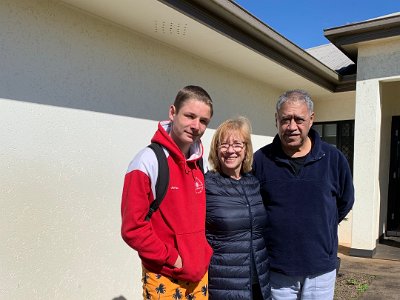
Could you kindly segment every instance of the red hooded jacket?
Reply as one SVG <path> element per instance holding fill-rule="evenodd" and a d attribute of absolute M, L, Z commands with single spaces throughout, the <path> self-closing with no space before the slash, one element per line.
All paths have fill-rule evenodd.
<path fill-rule="evenodd" d="M 150 205 L 155 196 L 155 184 L 158 174 L 158 164 L 156 156 L 150 148 L 146 148 L 139 152 L 130 164 L 125 178 L 121 205 L 122 221 L 121 233 L 123 238 L 128 245 L 137 251 L 142 261 L 143 266 L 150 271 L 180 280 L 195 282 L 200 281 L 207 271 L 211 256 L 212 250 L 205 237 L 205 196 L 204 177 L 196 162 L 198 159 L 202 159 L 203 149 L 201 142 L 194 143 L 191 147 L 188 160 L 169 135 L 170 121 L 159 122 L 158 129 L 151 141 L 162 145 L 166 154 L 170 172 L 170 179 L 167 192 L 158 210 L 154 213 L 149 221 L 144 221 Z M 179 253 L 183 263 L 183 268 L 173 268 Z"/>

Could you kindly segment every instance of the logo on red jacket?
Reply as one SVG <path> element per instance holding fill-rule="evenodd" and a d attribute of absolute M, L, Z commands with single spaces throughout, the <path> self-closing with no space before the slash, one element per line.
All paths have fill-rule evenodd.
<path fill-rule="evenodd" d="M 202 181 L 196 177 L 195 180 L 195 192 L 198 194 L 202 193 L 203 191 L 204 186 L 203 185 Z"/>

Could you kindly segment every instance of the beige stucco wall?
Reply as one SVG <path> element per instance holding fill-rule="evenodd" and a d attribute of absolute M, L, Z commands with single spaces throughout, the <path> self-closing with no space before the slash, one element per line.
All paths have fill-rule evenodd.
<path fill-rule="evenodd" d="M 328 96 L 321 99 L 316 99 L 314 107 L 315 115 L 315 122 L 341 121 L 344 120 L 354 120 L 355 116 L 355 91 L 346 92 L 331 94 Z"/>
<path fill-rule="evenodd" d="M 384 214 L 381 209 L 386 205 L 383 196 L 387 194 L 387 176 L 386 172 L 387 164 L 381 162 L 388 159 L 388 151 L 385 145 L 388 141 L 388 115 L 392 114 L 389 107 L 399 107 L 387 96 L 383 96 L 382 82 L 399 80 L 400 72 L 400 40 L 393 39 L 376 43 L 369 43 L 359 46 L 356 103 L 354 178 L 356 193 L 356 201 L 353 210 L 352 248 L 370 251 L 375 249 L 377 239 L 383 230 L 384 220 Z"/>
<path fill-rule="evenodd" d="M 179 88 L 190 83 L 201 85 L 209 91 L 215 102 L 215 117 L 211 125 L 212 129 L 225 118 L 239 114 L 246 114 L 253 121 L 256 149 L 268 142 L 276 131 L 273 118 L 274 103 L 279 91 L 208 62 L 112 24 L 64 6 L 55 1 L 17 0 L 0 1 L 0 129 L 1 150 L 0 155 L 0 198 L 2 210 L 0 221 L 2 247 L 0 247 L 0 299 L 111 299 L 122 296 L 128 299 L 140 299 L 141 286 L 139 261 L 135 252 L 125 245 L 120 236 L 120 198 L 125 170 L 133 155 L 148 143 L 156 127 L 156 120 L 167 118 L 168 107 Z M 207 149 L 212 131 L 208 131 L 204 139 Z"/>

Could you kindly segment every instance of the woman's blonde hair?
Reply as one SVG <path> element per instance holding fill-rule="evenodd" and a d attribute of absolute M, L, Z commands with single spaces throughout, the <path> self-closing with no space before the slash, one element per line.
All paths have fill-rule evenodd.
<path fill-rule="evenodd" d="M 219 173 L 221 173 L 221 167 L 220 162 L 218 158 L 218 148 L 225 138 L 226 138 L 233 134 L 237 134 L 241 135 L 245 144 L 245 157 L 242 164 L 241 173 L 246 173 L 252 171 L 253 155 L 253 149 L 251 139 L 251 134 L 252 130 L 250 121 L 246 117 L 240 116 L 233 119 L 229 119 L 223 122 L 217 129 L 213 136 L 211 144 L 210 151 L 208 159 L 210 165 L 210 169 Z"/>

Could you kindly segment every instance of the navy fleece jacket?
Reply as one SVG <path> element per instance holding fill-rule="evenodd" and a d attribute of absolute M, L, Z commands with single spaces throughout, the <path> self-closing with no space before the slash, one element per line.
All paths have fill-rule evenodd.
<path fill-rule="evenodd" d="M 319 274 L 334 270 L 336 266 L 338 243 L 337 231 L 338 225 L 345 217 L 352 208 L 354 201 L 354 191 L 350 169 L 347 161 L 343 154 L 334 147 L 322 141 L 317 132 L 311 129 L 309 135 L 313 143 L 312 148 L 300 172 L 296 175 L 281 147 L 279 136 L 275 137 L 272 143 L 262 148 L 255 153 L 254 158 L 253 172 L 260 182 L 262 196 L 267 208 L 268 220 L 266 235 L 266 240 L 270 261 L 271 271 L 283 273 L 289 276 L 303 276 Z"/>

